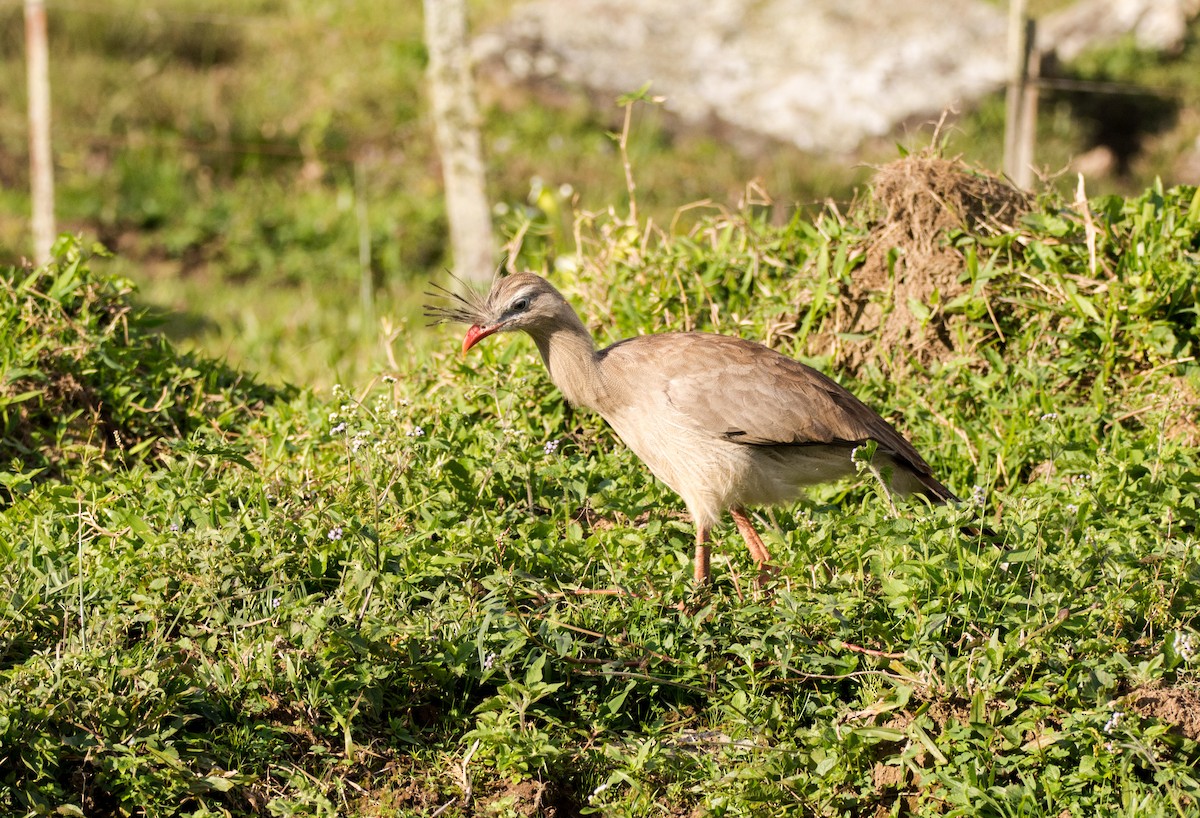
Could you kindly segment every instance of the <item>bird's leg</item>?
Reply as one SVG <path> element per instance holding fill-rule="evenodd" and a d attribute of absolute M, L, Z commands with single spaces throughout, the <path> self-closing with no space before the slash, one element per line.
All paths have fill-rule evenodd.
<path fill-rule="evenodd" d="M 743 537 L 752 556 L 759 568 L 766 566 L 770 560 L 770 555 L 743 507 L 736 506 L 731 509 L 731 514 L 739 531 Z"/>
<path fill-rule="evenodd" d="M 710 530 L 706 527 L 696 526 L 696 541 L 694 563 L 694 579 L 697 584 L 707 584 L 710 579 L 710 570 L 711 548 L 708 544 Z"/>

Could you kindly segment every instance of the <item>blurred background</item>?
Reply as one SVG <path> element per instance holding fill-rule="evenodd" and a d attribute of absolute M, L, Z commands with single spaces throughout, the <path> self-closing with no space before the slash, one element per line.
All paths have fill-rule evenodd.
<path fill-rule="evenodd" d="M 379 338 L 403 339 L 423 324 L 413 308 L 428 279 L 451 266 L 441 166 L 431 121 L 421 3 L 297 0 L 49 0 L 47 9 L 57 229 L 98 242 L 115 254 L 103 264 L 137 282 L 145 304 L 162 313 L 166 333 L 275 379 L 322 385 L 368 373 L 383 361 Z M 878 165 L 930 145 L 990 170 L 1005 165 L 1005 89 L 1012 76 L 1010 7 L 1001 0 L 942 0 L 920 4 L 801 0 L 682 1 L 579 0 L 535 3 L 475 0 L 467 5 L 489 202 L 500 243 L 520 235 L 515 263 L 541 269 L 568 262 L 575 251 L 573 214 L 630 206 L 619 138 L 629 113 L 627 152 L 640 217 L 681 232 L 706 208 L 761 207 L 776 220 L 850 202 Z M 1073 189 L 1083 172 L 1089 194 L 1138 192 L 1159 177 L 1167 184 L 1200 182 L 1200 0 L 1028 0 L 1039 54 L 1031 186 Z M 2 0 L 0 21 L 0 263 L 19 263 L 31 257 L 25 13 L 21 0 Z M 645 88 L 639 102 L 617 100 Z"/>

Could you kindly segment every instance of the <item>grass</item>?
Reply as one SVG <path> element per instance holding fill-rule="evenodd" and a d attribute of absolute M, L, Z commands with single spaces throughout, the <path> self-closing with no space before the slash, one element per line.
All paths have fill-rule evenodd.
<path fill-rule="evenodd" d="M 880 210 L 864 191 L 853 207 L 817 211 L 813 198 L 845 199 L 854 180 L 790 152 L 737 158 L 711 140 L 674 133 L 655 107 L 637 108 L 631 146 L 642 219 L 632 220 L 612 137 L 620 117 L 493 99 L 487 124 L 501 227 L 522 235 L 518 263 L 549 270 L 605 342 L 641 331 L 702 327 L 762 339 L 853 383 L 854 392 L 897 423 L 967 504 L 954 510 L 907 506 L 893 518 L 867 482 L 831 486 L 765 520 L 782 571 L 769 597 L 755 591 L 753 567 L 730 528 L 720 532 L 711 589 L 690 584 L 691 531 L 679 504 L 595 419 L 563 406 L 527 342 L 507 338 L 460 359 L 454 333 L 427 331 L 415 313 L 421 281 L 442 263 L 444 223 L 418 90 L 422 60 L 416 6 L 342 3 L 336 21 L 301 3 L 233 3 L 227 25 L 189 1 L 156 18 L 120 2 L 121 17 L 51 7 L 63 224 L 119 250 L 115 258 L 68 240 L 49 269 L 3 266 L 0 373 L 0 648 L 0 813 L 19 815 L 989 815 L 1188 815 L 1197 812 L 1197 458 L 1197 191 L 1152 182 L 1160 160 L 1144 157 L 1084 209 L 1050 189 L 1027 215 L 987 231 L 953 228 L 934 243 L 955 259 L 955 295 L 937 291 L 910 308 L 918 330 L 952 326 L 953 354 L 919 361 L 905 343 L 849 363 L 846 350 L 878 347 L 879 337 L 837 322 L 877 244 Z M 1174 61 L 1148 63 L 1125 45 L 1080 62 L 1079 75 L 1190 88 L 1195 41 Z M 1078 101 L 1055 97 L 1044 108 L 1046 162 L 1055 168 L 1086 143 Z M 957 122 L 947 148 L 997 166 L 998 100 Z M 1 72 L 20 100 L 19 7 L 0 8 Z M 20 181 L 24 138 L 19 116 L 0 123 L 0 176 Z M 20 256 L 24 224 L 0 216 L 0 259 Z M 777 204 L 735 205 L 756 175 Z M 1004 550 L 961 533 L 981 521 L 1001 534 Z M 28 211 L 19 183 L 0 192 L 6 213 Z M 892 276 L 916 253 L 887 247 Z M 359 264 L 362 201 L 371 259 Z M 478 24 L 499 7 L 479 3 Z"/>
<path fill-rule="evenodd" d="M 123 0 L 103 9 L 71 4 L 50 9 L 59 218 L 64 228 L 98 236 L 124 258 L 153 262 L 222 280 L 250 275 L 288 283 L 307 279 L 356 283 L 359 275 L 357 203 L 365 203 L 372 272 L 378 281 L 405 281 L 443 267 L 446 233 L 439 166 L 421 90 L 425 60 L 419 3 L 385 11 L 366 2 L 342 3 L 335 16 L 304 3 L 237 2 L 214 9 L 210 3 L 169 1 L 151 10 Z M 541 179 L 551 192 L 569 184 L 587 208 L 602 208 L 625 195 L 611 132 L 620 128 L 618 106 L 598 112 L 580 102 L 555 110 L 498 90 L 489 92 L 487 129 L 492 201 L 546 223 L 535 197 Z M 677 135 L 659 112 L 648 112 L 630 147 L 643 169 L 641 205 L 663 217 L 681 200 L 735 201 L 750 178 L 762 176 L 782 195 L 812 202 L 834 190 L 850 194 L 844 169 L 788 149 L 746 157 L 703 135 Z M 0 5 L 1 78 L 12 89 L 12 115 L 0 127 L 0 172 L 14 180 L 0 224 L 0 257 L 12 261 L 26 251 L 25 184 L 24 71 L 20 4 Z M 472 25 L 481 29 L 499 19 L 510 2 L 474 3 Z M 570 236 L 549 234 L 543 240 L 565 246 Z M 142 276 L 140 262 L 126 271 Z"/>
<path fill-rule="evenodd" d="M 508 338 L 461 359 L 452 333 L 391 333 L 372 366 L 328 390 L 265 387 L 202 355 L 179 359 L 100 259 L 65 241 L 53 267 L 4 271 L 11 302 L 0 323 L 13 351 L 3 375 L 5 508 L 0 516 L 0 559 L 11 581 L 0 595 L 0 806 L 6 814 L 285 815 L 989 815 L 1194 815 L 1200 794 L 1197 772 L 1197 532 L 1196 285 L 1200 209 L 1195 188 L 1152 188 L 1133 198 L 1097 197 L 1086 212 L 1050 194 L 1020 221 L 984 234 L 962 230 L 945 237 L 961 257 L 965 298 L 926 303 L 926 316 L 965 315 L 956 353 L 921 366 L 901 351 L 861 363 L 853 390 L 900 425 L 947 483 L 971 500 L 957 509 L 908 505 L 894 518 L 866 482 L 820 488 L 810 504 L 774 512 L 767 531 L 782 570 L 769 595 L 755 588 L 753 566 L 729 529 L 720 534 L 710 589 L 690 583 L 691 530 L 678 504 L 592 416 L 571 412 L 554 392 L 529 343 Z M 850 213 L 773 225 L 754 209 L 708 215 L 682 235 L 611 213 L 580 217 L 581 264 L 555 279 L 607 337 L 690 325 L 767 338 L 796 356 L 827 353 L 821 344 L 880 216 L 867 202 Z M 87 436 L 84 416 L 61 410 L 61 371 L 105 391 L 94 410 L 119 419 Z M 961 531 L 981 521 L 998 531 L 1003 549 Z M 176 400 L 150 413 L 161 387 Z"/>
<path fill-rule="evenodd" d="M 152 11 L 127 0 L 104 5 L 62 4 L 50 8 L 59 222 L 68 231 L 97 237 L 118 254 L 121 271 L 144 283 L 148 265 L 221 283 L 255 277 L 290 286 L 306 281 L 355 287 L 360 277 L 358 205 L 365 205 L 365 233 L 370 243 L 368 274 L 377 282 L 406 282 L 445 266 L 445 216 L 439 198 L 440 178 L 421 90 L 425 60 L 418 3 L 384 11 L 376 3 L 341 3 L 336 15 L 308 3 L 245 0 L 220 6 L 192 0 L 163 0 Z M 576 97 L 560 108 L 484 83 L 490 199 L 508 210 L 504 221 L 532 217 L 531 243 L 573 253 L 568 225 L 556 217 L 576 198 L 584 210 L 601 210 L 627 199 L 611 133 L 621 126 L 618 105 L 599 109 Z M 783 145 L 741 155 L 704 134 L 680 130 L 658 109 L 641 110 L 630 148 L 640 180 L 639 205 L 665 225 L 681 203 L 705 200 L 734 207 L 757 178 L 784 219 L 797 209 L 811 216 L 827 198 L 846 202 L 870 174 L 868 164 L 890 159 L 898 142 L 912 148 L 929 143 L 928 128 L 904 129 L 862 149 L 853 161 L 802 154 Z M 1155 102 L 1140 98 L 1115 119 L 1118 125 L 1143 124 L 1147 130 L 1115 135 L 1104 115 L 1128 99 L 1048 93 L 1044 99 L 1038 162 L 1065 188 L 1072 183 L 1055 175 L 1099 138 L 1143 140 L 1124 177 L 1093 179 L 1093 189 L 1131 194 L 1151 183 L 1156 174 L 1172 180 L 1171 158 L 1188 149 L 1197 50 L 1194 35 L 1180 55 L 1154 59 L 1122 43 L 1064 69 L 1078 78 L 1131 82 L 1172 89 L 1179 97 Z M 13 90 L 0 129 L 0 258 L 11 262 L 28 253 L 27 159 L 20 3 L 0 4 L 0 82 Z M 950 149 L 986 167 L 998 167 L 1003 104 L 999 95 L 950 121 Z M 511 2 L 473 3 L 471 25 L 480 31 L 501 19 Z M 572 191 L 558 203 L 537 194 L 565 187 Z"/>

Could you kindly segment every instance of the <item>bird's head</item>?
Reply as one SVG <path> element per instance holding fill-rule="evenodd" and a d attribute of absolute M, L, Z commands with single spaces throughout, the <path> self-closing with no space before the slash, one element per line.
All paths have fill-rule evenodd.
<path fill-rule="evenodd" d="M 564 320 L 564 311 L 574 317 L 573 311 L 559 292 L 546 280 L 531 273 L 518 273 L 496 279 L 486 297 L 466 287 L 461 295 L 434 285 L 438 292 L 431 295 L 445 299 L 448 304 L 426 305 L 424 313 L 436 323 L 455 322 L 469 325 L 462 347 L 463 354 L 484 338 L 498 332 L 522 330 L 535 337 L 547 333 L 558 322 Z"/>

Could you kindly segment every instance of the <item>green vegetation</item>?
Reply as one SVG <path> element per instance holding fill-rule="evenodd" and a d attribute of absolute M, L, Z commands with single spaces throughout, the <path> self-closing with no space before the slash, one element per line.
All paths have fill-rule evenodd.
<path fill-rule="evenodd" d="M 242 376 L 212 361 L 178 353 L 164 338 L 146 334 L 148 324 L 134 315 L 131 329 L 131 283 L 117 278 L 92 276 L 88 259 L 75 242 L 63 238 L 57 247 L 58 264 L 27 273 L 12 268 L 0 284 L 3 336 L 0 340 L 0 368 L 4 373 L 0 461 L 10 465 L 3 479 L 10 492 L 17 488 L 27 490 L 32 479 L 63 478 L 85 466 L 111 468 L 110 455 L 119 461 L 153 459 L 165 439 L 189 436 L 201 424 L 217 430 L 243 422 L 273 394 L 243 380 Z"/>
<path fill-rule="evenodd" d="M 1145 140 L 1122 177 L 1097 181 L 1087 210 L 1055 193 L 1002 214 L 953 189 L 972 175 L 915 157 L 902 167 L 951 186 L 897 189 L 897 176 L 845 203 L 871 169 L 844 170 L 785 149 L 741 157 L 707 136 L 678 133 L 655 107 L 638 107 L 630 147 L 642 220 L 633 220 L 612 132 L 621 120 L 576 102 L 554 109 L 486 89 L 492 196 L 517 263 L 552 273 L 604 342 L 641 331 L 703 327 L 765 340 L 832 373 L 897 424 L 967 503 L 955 509 L 908 505 L 894 518 L 868 481 L 815 490 L 811 504 L 775 511 L 766 527 L 782 572 L 766 592 L 731 529 L 721 532 L 710 590 L 690 584 L 691 530 L 679 505 L 592 416 L 571 412 L 553 391 L 529 342 L 507 337 L 461 360 L 454 332 L 422 330 L 415 293 L 444 263 L 444 211 L 421 95 L 420 5 L 241 0 L 214 12 L 206 0 L 50 5 L 60 217 L 67 232 L 50 267 L 26 268 L 24 120 L 0 117 L 0 687 L 0 813 L 16 815 L 665 815 L 1195 815 L 1200 795 L 1197 492 L 1200 207 L 1195 188 L 1154 184 L 1187 128 Z M 1151 60 L 1125 45 L 1082 59 L 1073 75 L 1173 87 L 1194 108 L 1196 38 L 1174 60 Z M 1044 99 L 1039 158 L 1053 170 L 1092 144 L 1100 113 L 1065 92 Z M 946 150 L 998 166 L 1001 103 L 993 99 L 946 130 Z M 24 91 L 19 3 L 0 4 L 0 78 L 17 108 Z M 929 139 L 917 132 L 865 150 L 868 163 Z M 474 3 L 474 26 L 494 22 L 508 2 Z M 981 521 L 999 533 L 1003 549 L 961 532 Z M 951 206 L 926 221 L 911 202 Z"/>
<path fill-rule="evenodd" d="M 200 356 L 178 360 L 129 300 L 129 289 L 68 241 L 47 270 L 5 269 L 0 334 L 13 351 L 2 380 L 6 505 L 0 519 L 0 555 L 9 581 L 0 593 L 0 812 L 17 815 L 808 815 L 1191 815 L 1200 801 L 1198 693 L 1197 428 L 1200 196 L 1194 188 L 1151 189 L 1134 198 L 1096 198 L 1086 211 L 1050 196 L 1012 222 L 944 231 L 937 246 L 962 260 L 955 287 L 908 304 L 921 330 L 951 327 L 953 348 L 931 360 L 903 347 L 857 359 L 855 392 L 896 421 L 966 502 L 960 509 L 908 505 L 894 518 L 868 483 L 820 489 L 812 505 L 776 512 L 770 535 L 782 572 L 766 592 L 730 531 L 719 545 L 711 589 L 690 584 L 691 531 L 674 498 L 593 417 L 571 413 L 552 389 L 529 343 L 512 337 L 461 360 L 450 332 L 407 339 L 421 354 L 377 354 L 373 375 L 322 393 L 265 389 Z M 678 236 L 611 214 L 581 219 L 585 253 L 558 282 L 608 339 L 638 331 L 698 325 L 765 339 L 837 371 L 855 337 L 838 336 L 836 306 L 871 259 L 891 203 L 868 200 L 850 213 L 774 226 L 753 210 L 708 216 Z M 82 435 L 88 417 L 60 404 L 60 369 L 98 393 L 96 435 Z M 887 256 L 897 276 L 916 249 L 897 238 Z M 961 532 L 980 520 L 999 532 L 1003 549 Z M 874 296 L 885 316 L 899 307 L 884 288 Z"/>
<path fill-rule="evenodd" d="M 120 255 L 115 263 L 158 303 L 175 308 L 191 297 L 253 279 L 272 287 L 295 287 L 326 298 L 331 287 L 355 293 L 364 274 L 383 290 L 444 267 L 445 231 L 439 172 L 421 89 L 425 62 L 419 2 L 390 6 L 356 0 L 328 6 L 291 0 L 158 0 L 150 6 L 130 0 L 102 4 L 66 3 L 49 5 L 59 216 L 65 231 L 95 237 Z M 559 216 L 577 196 L 579 209 L 601 211 L 627 198 L 611 132 L 619 127 L 621 111 L 564 94 L 562 106 L 549 106 L 531 95 L 495 86 L 481 77 L 492 200 L 501 205 L 508 231 L 529 220 L 528 241 L 571 251 L 570 224 Z M 854 159 L 808 156 L 780 144 L 741 154 L 714 137 L 677 128 L 660 110 L 640 110 L 630 149 L 638 174 L 640 207 L 666 225 L 682 203 L 703 201 L 734 207 L 757 178 L 785 220 L 796 208 L 811 213 L 829 198 L 845 202 L 870 175 L 868 164 L 890 160 L 899 142 L 913 149 L 929 143 L 929 127 L 908 128 L 864 148 Z M 1104 50 L 1065 70 L 1071 76 L 1151 85 L 1178 95 L 1125 107 L 1128 98 L 1048 92 L 1043 99 L 1038 159 L 1052 176 L 1102 139 L 1134 140 L 1138 149 L 1121 176 L 1092 179 L 1093 192 L 1134 193 L 1161 177 L 1177 178 L 1170 161 L 1195 140 L 1197 38 L 1193 36 L 1181 54 L 1163 58 L 1143 55 L 1126 45 Z M 0 260 L 12 261 L 28 253 L 23 27 L 20 3 L 0 3 L 0 82 L 8 91 L 0 134 Z M 1003 101 L 998 95 L 947 123 L 948 150 L 984 167 L 999 167 Z M 262 308 L 248 312 L 216 306 L 217 324 L 246 331 L 269 321 Z M 501 20 L 512 0 L 473 2 L 471 26 L 478 32 Z M 1118 135 L 1104 130 L 1115 124 L 1135 131 Z M 364 271 L 359 240 L 368 244 Z M 681 216 L 685 230 L 696 211 Z M 1037 3 L 1039 14 L 1056 3 Z"/>
<path fill-rule="evenodd" d="M 358 203 L 364 204 L 371 273 L 377 281 L 405 280 L 442 267 L 446 244 L 440 173 L 422 91 L 425 62 L 420 2 L 387 6 L 361 0 L 324 7 L 302 2 L 163 0 L 150 7 L 132 0 L 117 0 L 104 6 L 49 5 L 60 220 L 84 230 L 127 259 L 154 261 L 153 267 L 235 281 L 256 277 L 287 284 L 354 285 L 360 277 Z M 508 221 L 532 216 L 538 223 L 530 237 L 565 243 L 570 241 L 537 205 L 536 193 L 571 185 L 585 207 L 599 209 L 624 198 L 624 182 L 611 135 L 622 114 L 616 107 L 598 112 L 581 100 L 557 109 L 488 85 L 483 77 L 493 201 L 509 208 Z M 650 111 L 634 134 L 630 151 L 641 167 L 640 205 L 650 213 L 667 216 L 683 201 L 734 202 L 750 179 L 761 175 L 775 195 L 808 203 L 850 193 L 850 184 L 866 175 L 783 148 L 743 157 L 712 137 L 674 133 L 665 117 Z M 26 147 L 22 10 L 19 3 L 0 4 L 0 80 L 11 92 L 10 115 L 0 126 L 0 259 L 27 253 Z M 479 30 L 499 20 L 511 1 L 476 3 L 471 23 Z M 151 274 L 134 266 L 139 280 Z"/>

